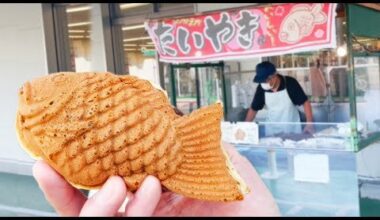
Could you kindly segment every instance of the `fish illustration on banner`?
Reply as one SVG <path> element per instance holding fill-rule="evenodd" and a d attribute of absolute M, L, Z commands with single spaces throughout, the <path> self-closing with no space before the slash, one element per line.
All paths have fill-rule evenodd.
<path fill-rule="evenodd" d="M 302 38 L 311 34 L 313 29 L 316 24 L 322 24 L 326 22 L 327 18 L 326 14 L 322 10 L 322 4 L 315 4 L 314 6 L 310 7 L 306 5 L 300 5 L 294 6 L 290 12 L 285 18 L 280 27 L 279 37 L 280 41 L 287 43 L 292 44 L 299 42 Z"/>

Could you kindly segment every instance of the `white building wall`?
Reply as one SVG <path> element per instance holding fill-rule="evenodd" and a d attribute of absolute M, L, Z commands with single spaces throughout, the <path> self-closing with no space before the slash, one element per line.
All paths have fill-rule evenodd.
<path fill-rule="evenodd" d="M 15 130 L 15 119 L 18 100 L 18 90 L 24 82 L 38 76 L 44 75 L 48 73 L 45 46 L 41 3 L 32 4 L 0 4 L 0 76 L 1 74 L 0 86 L 0 171 L 8 169 L 19 169 L 17 168 L 10 168 L 11 164 L 29 164 L 33 161 L 31 157 L 25 153 L 18 143 Z M 19 170 L 13 170 L 15 173 Z"/>

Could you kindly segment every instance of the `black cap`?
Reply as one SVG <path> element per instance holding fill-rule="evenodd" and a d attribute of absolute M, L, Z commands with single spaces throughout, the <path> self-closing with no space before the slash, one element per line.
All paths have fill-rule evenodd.
<path fill-rule="evenodd" d="M 276 67 L 271 63 L 267 61 L 264 61 L 256 65 L 256 76 L 255 76 L 253 81 L 257 83 L 264 83 L 268 77 L 268 76 L 272 75 L 276 73 Z"/>

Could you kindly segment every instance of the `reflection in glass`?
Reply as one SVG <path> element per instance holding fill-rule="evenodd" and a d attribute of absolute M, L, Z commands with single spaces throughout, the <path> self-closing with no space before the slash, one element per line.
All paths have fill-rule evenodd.
<path fill-rule="evenodd" d="M 158 85 L 158 64 L 156 58 L 156 51 L 153 43 L 145 29 L 143 23 L 137 23 L 139 24 L 128 25 L 124 25 L 121 27 L 123 39 L 123 44 L 125 63 L 125 73 L 138 76 L 138 77 L 149 80 L 154 83 Z"/>
<path fill-rule="evenodd" d="M 380 51 L 380 39 L 374 38 L 361 37 L 357 37 L 353 36 L 353 51 L 356 53 L 379 53 Z"/>
<path fill-rule="evenodd" d="M 151 3 L 122 3 L 124 4 L 119 4 L 121 12 L 123 16 L 131 16 L 145 14 L 153 12 L 153 4 Z"/>
<path fill-rule="evenodd" d="M 68 33 L 70 45 L 71 63 L 73 71 L 79 72 L 90 71 L 91 69 L 91 37 L 90 39 L 91 31 L 91 16 L 92 6 L 89 4 L 71 4 L 66 7 L 68 29 Z"/>
<path fill-rule="evenodd" d="M 197 98 L 196 83 L 195 68 L 176 68 L 174 72 L 175 82 L 176 88 L 175 86 L 176 94 L 177 108 L 183 112 L 185 114 L 191 113 L 193 110 L 197 109 Z"/>
<path fill-rule="evenodd" d="M 208 68 L 198 68 L 199 74 L 200 99 L 200 105 L 202 106 L 206 106 L 217 102 L 218 101 L 223 101 L 222 96 L 222 80 L 220 76 L 220 68 L 218 67 L 210 67 Z"/>
<path fill-rule="evenodd" d="M 380 77 L 379 64 L 380 60 L 378 56 L 369 56 L 367 57 L 354 57 L 355 84 L 356 90 L 356 103 L 357 107 L 358 129 L 360 134 L 365 138 L 375 134 L 380 134 Z"/>
<path fill-rule="evenodd" d="M 163 64 L 163 72 L 164 84 L 164 88 L 163 88 L 166 92 L 169 99 L 170 103 L 173 103 L 172 96 L 173 96 L 171 83 L 170 78 L 170 64 L 164 63 Z"/>

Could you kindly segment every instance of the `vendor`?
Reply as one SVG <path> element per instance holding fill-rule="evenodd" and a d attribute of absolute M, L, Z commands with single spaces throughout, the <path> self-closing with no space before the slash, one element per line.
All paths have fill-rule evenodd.
<path fill-rule="evenodd" d="M 259 63 L 256 67 L 256 75 L 253 80 L 255 83 L 259 83 L 250 108 L 247 113 L 245 121 L 253 121 L 258 111 L 266 107 L 268 111 L 267 113 L 266 122 L 276 122 L 273 124 L 267 124 L 265 130 L 266 136 L 281 133 L 301 133 L 302 129 L 301 124 L 296 122 L 301 122 L 300 113 L 296 106 L 300 106 L 303 105 L 306 117 L 306 122 L 309 123 L 313 122 L 311 104 L 299 83 L 293 77 L 287 76 L 283 76 L 276 72 L 276 68 L 273 64 L 267 61 Z M 307 124 L 304 128 L 304 132 L 309 133 L 313 133 L 313 128 L 312 124 Z M 295 124 L 274 124 L 279 122 L 295 122 Z"/>

